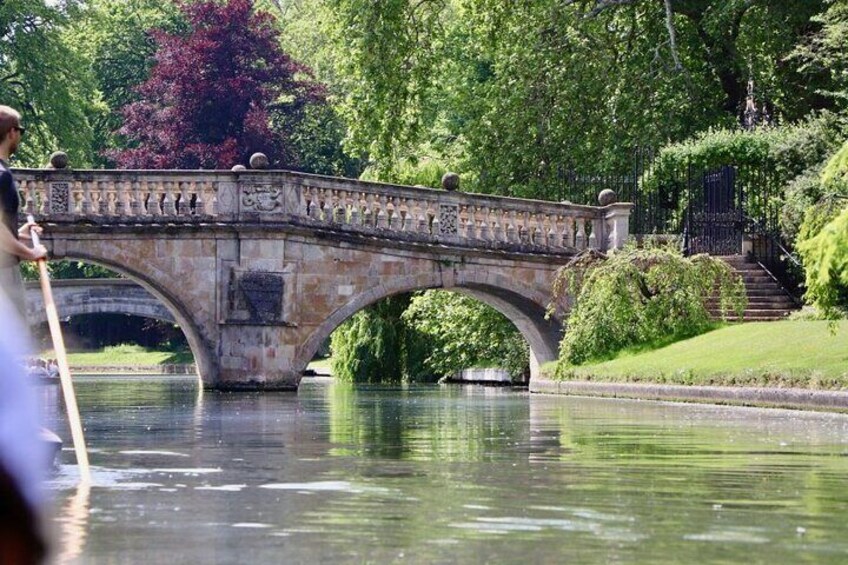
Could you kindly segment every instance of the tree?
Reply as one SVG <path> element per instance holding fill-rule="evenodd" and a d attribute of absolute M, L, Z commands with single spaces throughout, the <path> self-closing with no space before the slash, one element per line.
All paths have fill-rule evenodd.
<path fill-rule="evenodd" d="M 0 100 L 22 112 L 29 131 L 17 157 L 28 166 L 41 166 L 50 152 L 61 149 L 67 152 L 76 167 L 89 163 L 92 144 L 92 131 L 87 115 L 96 104 L 96 91 L 87 64 L 73 44 L 67 41 L 63 31 L 69 20 L 79 14 L 78 4 L 74 1 L 46 3 L 42 0 L 18 0 L 14 2 L 0 2 Z"/>
<path fill-rule="evenodd" d="M 187 30 L 187 24 L 172 0 L 86 0 L 87 8 L 71 21 L 67 34 L 69 42 L 76 46 L 91 68 L 97 91 L 102 101 L 88 118 L 94 130 L 94 149 L 92 157 L 96 164 L 102 166 L 106 164 L 105 150 L 120 148 L 114 133 L 124 124 L 121 114 L 117 110 L 139 100 L 138 86 L 147 80 L 154 63 L 157 46 L 152 30 L 159 29 L 182 34 Z"/>
<path fill-rule="evenodd" d="M 410 307 L 402 314 L 406 323 L 424 336 L 427 347 L 427 356 L 424 362 L 430 373 L 441 376 L 448 376 L 471 367 L 497 367 L 507 369 L 513 377 L 521 376 L 529 367 L 528 343 L 509 319 L 494 309 L 472 298 L 454 293 L 442 291 L 426 291 L 413 296 Z"/>
<path fill-rule="evenodd" d="M 254 12 L 252 0 L 203 1 L 179 6 L 189 28 L 187 35 L 158 30 L 152 33 L 158 47 L 149 79 L 138 88 L 139 101 L 128 104 L 122 111 L 125 122 L 119 133 L 127 139 L 131 147 L 109 153 L 120 166 L 130 168 L 227 168 L 246 161 L 250 154 L 259 151 L 266 153 L 274 166 L 293 166 L 296 158 L 287 145 L 287 132 L 280 124 L 290 125 L 309 106 L 324 103 L 324 88 L 312 79 L 308 68 L 294 60 L 281 50 L 273 17 L 268 12 Z"/>
<path fill-rule="evenodd" d="M 335 330 L 331 336 L 332 370 L 336 377 L 345 381 L 363 383 L 384 383 L 421 380 L 426 376 L 422 364 L 425 354 L 424 343 L 421 336 L 404 322 L 401 316 L 410 304 L 410 295 L 404 294 L 387 298 L 357 313 Z"/>

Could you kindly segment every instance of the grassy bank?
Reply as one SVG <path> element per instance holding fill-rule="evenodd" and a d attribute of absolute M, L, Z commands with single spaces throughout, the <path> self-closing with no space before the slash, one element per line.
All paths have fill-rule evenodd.
<path fill-rule="evenodd" d="M 797 387 L 820 389 L 848 389 L 848 321 L 839 322 L 835 333 L 831 332 L 827 322 L 785 321 L 766 323 L 750 323 L 729 326 L 655 350 L 632 354 L 623 354 L 612 360 L 600 363 L 557 369 L 555 363 L 544 365 L 543 371 L 547 378 L 617 382 L 640 382 L 666 384 Z"/>
<path fill-rule="evenodd" d="M 92 351 L 76 352 L 72 351 L 68 353 L 68 362 L 71 367 L 124 366 L 145 366 L 194 363 L 194 359 L 190 351 L 166 351 L 147 348 L 135 345 L 117 345 Z M 44 358 L 54 357 L 53 351 L 45 351 L 40 355 Z"/>

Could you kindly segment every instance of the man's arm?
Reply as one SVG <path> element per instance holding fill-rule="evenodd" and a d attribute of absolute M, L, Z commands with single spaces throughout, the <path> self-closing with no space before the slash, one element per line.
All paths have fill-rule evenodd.
<path fill-rule="evenodd" d="M 0 225 L 0 251 L 16 256 L 22 260 L 36 260 L 46 257 L 46 248 L 39 246 L 36 248 L 29 247 L 17 239 L 4 225 Z M 12 189 L 12 179 L 11 175 L 8 171 L 4 170 L 0 173 L 0 212 L 8 209 L 12 209 L 13 205 L 7 200 L 11 198 L 17 198 Z M 41 229 L 39 228 L 33 228 L 32 224 L 28 223 L 19 230 L 19 235 L 29 239 L 30 235 L 30 229 Z"/>
<path fill-rule="evenodd" d="M 43 245 L 33 248 L 28 247 L 13 236 L 6 227 L 0 224 L 0 250 L 8 254 L 17 256 L 22 260 L 29 260 L 34 261 L 46 257 L 47 251 Z"/>

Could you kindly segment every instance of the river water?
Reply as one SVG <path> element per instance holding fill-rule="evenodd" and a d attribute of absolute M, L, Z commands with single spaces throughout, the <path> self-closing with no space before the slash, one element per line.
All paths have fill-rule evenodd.
<path fill-rule="evenodd" d="M 91 564 L 432 563 L 846 563 L 848 556 L 848 417 L 841 415 L 628 401 L 538 396 L 510 390 L 460 386 L 391 388 L 349 386 L 306 379 L 297 394 L 223 394 L 204 392 L 190 379 L 102 378 L 77 383 L 77 394 L 85 423 L 94 477 L 91 490 L 77 488 L 72 449 L 63 451 L 64 462 L 50 485 L 55 497 L 55 562 Z M 70 436 L 59 412 L 47 414 L 62 437 Z"/>

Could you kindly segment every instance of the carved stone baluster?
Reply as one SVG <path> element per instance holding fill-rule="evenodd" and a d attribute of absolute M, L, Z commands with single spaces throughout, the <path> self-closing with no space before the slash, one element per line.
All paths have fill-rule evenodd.
<path fill-rule="evenodd" d="M 216 217 L 218 213 L 218 201 L 217 197 L 218 193 L 218 185 L 216 181 L 211 181 L 206 184 L 207 190 L 207 194 L 204 207 L 206 215 L 210 217 Z"/>
<path fill-rule="evenodd" d="M 538 213 L 531 213 L 527 221 L 527 241 L 530 246 L 541 246 L 544 239 L 542 224 L 543 222 L 542 215 Z"/>
<path fill-rule="evenodd" d="M 115 214 L 121 217 L 126 216 L 129 209 L 129 204 L 127 200 L 129 197 L 129 189 L 130 185 L 129 181 L 124 181 L 118 180 L 115 184 L 116 191 L 114 207 Z"/>
<path fill-rule="evenodd" d="M 491 237 L 489 208 L 484 206 L 482 207 L 478 207 L 478 213 L 480 218 L 478 234 L 479 239 L 485 241 L 490 241 Z"/>
<path fill-rule="evenodd" d="M 431 227 L 431 235 L 435 237 L 441 235 L 441 222 L 438 211 L 439 207 L 439 203 L 436 203 L 436 210 L 432 214 L 432 219 L 430 223 Z M 428 208 L 428 214 L 430 211 Z"/>
<path fill-rule="evenodd" d="M 516 224 L 516 211 L 512 210 L 504 214 L 506 223 L 505 230 L 505 238 L 507 242 L 511 243 L 515 243 L 518 239 L 518 232 Z"/>
<path fill-rule="evenodd" d="M 402 198 L 401 209 L 402 219 L 401 230 L 405 232 L 409 232 L 413 230 L 413 225 L 411 209 L 408 198 Z"/>
<path fill-rule="evenodd" d="M 576 220 L 576 233 L 575 238 L 574 245 L 577 249 L 582 250 L 586 248 L 586 238 L 585 223 L 585 219 L 579 216 Z"/>
<path fill-rule="evenodd" d="M 307 185 L 303 187 L 303 193 L 306 206 L 306 214 L 310 219 L 315 220 L 319 219 L 320 213 L 318 206 L 317 188 Z"/>
<path fill-rule="evenodd" d="M 547 246 L 554 248 L 562 246 L 561 232 L 558 225 L 560 217 L 556 214 L 551 214 L 547 217 L 549 218 L 549 228 L 546 240 Z"/>
<path fill-rule="evenodd" d="M 388 205 L 388 199 L 386 195 L 379 195 L 379 210 L 376 215 L 376 227 L 382 229 L 388 228 L 388 213 L 387 209 Z"/>
<path fill-rule="evenodd" d="M 387 226 L 388 229 L 395 231 L 399 229 L 399 211 L 397 206 L 395 197 L 391 196 L 387 196 L 386 200 Z"/>
<path fill-rule="evenodd" d="M 350 212 L 350 218 L 349 223 L 353 226 L 361 227 L 362 215 L 362 194 L 359 190 L 352 193 Z"/>
<path fill-rule="evenodd" d="M 587 239 L 587 244 L 588 248 L 593 249 L 598 249 L 599 247 L 598 235 L 600 231 L 599 226 L 600 221 L 587 221 L 587 225 L 591 230 L 591 231 Z"/>
<path fill-rule="evenodd" d="M 130 206 L 129 214 L 134 217 L 140 217 L 143 213 L 143 205 L 141 191 L 141 184 L 138 179 L 134 179 L 131 184 L 132 192 L 132 200 Z"/>
<path fill-rule="evenodd" d="M 417 218 L 417 227 L 416 231 L 421 234 L 425 234 L 429 235 L 430 231 L 428 210 L 429 210 L 429 201 L 422 201 L 424 202 L 419 202 Z"/>
<path fill-rule="evenodd" d="M 206 216 L 206 201 L 208 190 L 208 183 L 204 181 L 199 182 L 193 183 L 193 191 L 195 195 L 195 199 L 194 214 L 197 216 Z"/>
<path fill-rule="evenodd" d="M 86 217 L 92 213 L 92 192 L 91 192 L 93 181 L 82 181 L 83 189 L 83 195 L 81 205 L 81 214 Z"/>
<path fill-rule="evenodd" d="M 346 203 L 348 196 L 347 190 L 340 190 L 335 193 L 333 213 L 333 222 L 335 223 L 344 224 L 346 219 Z"/>
<path fill-rule="evenodd" d="M 536 223 L 536 215 L 528 212 L 523 213 L 524 218 L 522 224 L 521 239 L 522 243 L 529 245 L 536 245 L 537 236 Z"/>
<path fill-rule="evenodd" d="M 466 219 L 464 225 L 464 237 L 469 240 L 475 240 L 476 236 L 475 209 L 473 205 L 463 206 L 466 214 Z"/>
<path fill-rule="evenodd" d="M 108 183 L 104 181 L 98 181 L 97 186 L 98 192 L 97 213 L 104 216 L 108 214 Z"/>
<path fill-rule="evenodd" d="M 504 233 L 502 226 L 502 210 L 491 210 L 492 224 L 492 241 L 499 242 L 503 241 Z"/>
<path fill-rule="evenodd" d="M 189 186 L 189 182 L 185 181 L 178 182 L 179 198 L 177 210 L 179 216 L 188 216 L 191 212 L 190 207 Z"/>
<path fill-rule="evenodd" d="M 78 215 L 81 213 L 82 195 L 82 185 L 81 181 L 75 181 L 70 183 L 69 190 L 69 213 L 72 215 Z"/>
<path fill-rule="evenodd" d="M 562 216 L 562 227 L 559 231 L 560 237 L 560 243 L 562 247 L 574 248 L 574 217 L 567 213 Z"/>
<path fill-rule="evenodd" d="M 167 216 L 176 216 L 176 208 L 173 196 L 174 184 L 172 181 L 166 181 L 163 183 L 164 197 L 162 201 L 163 210 L 163 214 Z"/>
<path fill-rule="evenodd" d="M 158 217 L 163 215 L 162 202 L 163 197 L 162 193 L 164 189 L 162 181 L 156 181 L 149 184 L 151 191 L 149 196 L 148 209 L 149 214 L 154 217 Z"/>
<path fill-rule="evenodd" d="M 364 194 L 364 205 L 362 213 L 362 225 L 367 228 L 373 228 L 375 220 L 374 211 L 374 197 L 373 193 L 368 192 Z"/>

